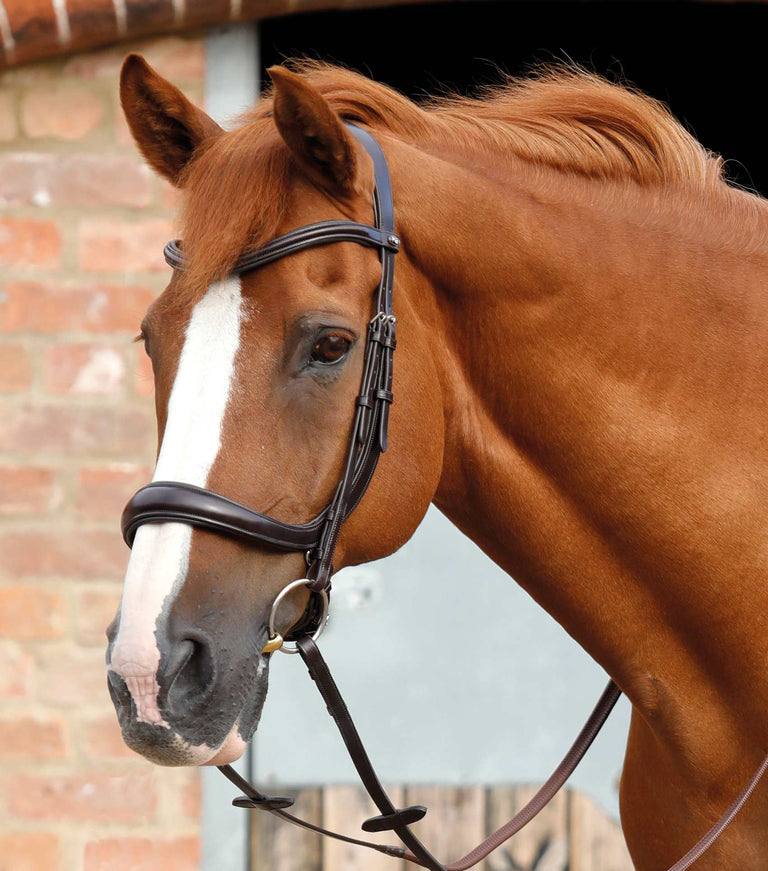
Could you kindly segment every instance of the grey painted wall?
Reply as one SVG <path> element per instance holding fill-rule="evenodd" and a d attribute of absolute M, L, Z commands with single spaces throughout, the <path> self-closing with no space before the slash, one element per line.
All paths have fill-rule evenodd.
<path fill-rule="evenodd" d="M 538 605 L 435 509 L 431 509 L 415 536 L 396 554 L 385 560 L 340 572 L 334 581 L 331 622 L 319 643 L 383 779 L 392 782 L 474 783 L 541 782 L 549 776 L 585 721 L 607 681 L 605 673 Z M 255 773 L 261 782 L 320 783 L 355 781 L 355 774 L 332 722 L 299 657 L 278 655 L 272 658 L 269 693 L 255 744 Z M 573 785 L 595 797 L 610 813 L 617 814 L 617 788 L 627 731 L 629 706 L 622 702 L 574 776 Z"/>
<path fill-rule="evenodd" d="M 382 778 L 390 782 L 485 783 L 541 782 L 549 776 L 587 717 L 607 680 L 605 673 L 531 599 L 434 509 L 411 541 L 390 559 L 339 573 L 334 583 L 332 618 L 320 643 Z M 356 781 L 355 773 L 332 723 L 298 656 L 273 656 L 268 699 L 250 760 L 241 762 L 241 771 L 250 766 L 261 787 L 271 782 L 309 784 Z M 213 31 L 207 42 L 206 108 L 223 125 L 255 101 L 258 91 L 258 41 L 254 24 Z M 235 789 L 215 770 L 203 771 L 203 871 L 244 871 L 247 867 L 247 815 L 230 807 Z M 617 786 L 628 725 L 629 705 L 623 699 L 571 783 L 598 800 L 610 813 L 617 814 Z"/>

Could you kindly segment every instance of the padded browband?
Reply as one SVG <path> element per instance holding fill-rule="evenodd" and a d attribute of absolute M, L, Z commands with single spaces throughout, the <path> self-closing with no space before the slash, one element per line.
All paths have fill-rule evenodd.
<path fill-rule="evenodd" d="M 399 239 L 393 233 L 375 227 L 342 220 L 333 220 L 310 224 L 289 232 L 267 243 L 254 251 L 243 254 L 232 267 L 231 274 L 239 275 L 260 268 L 286 256 L 308 248 L 344 241 L 354 242 L 369 247 L 388 249 L 396 253 L 399 249 Z M 168 243 L 164 250 L 165 261 L 174 269 L 183 271 L 186 267 L 186 261 L 178 239 Z"/>

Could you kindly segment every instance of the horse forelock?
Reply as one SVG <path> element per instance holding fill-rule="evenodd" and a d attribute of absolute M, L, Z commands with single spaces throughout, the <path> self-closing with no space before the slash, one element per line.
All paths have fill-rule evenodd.
<path fill-rule="evenodd" d="M 241 253 L 275 236 L 287 209 L 293 163 L 271 119 L 260 103 L 259 110 L 241 126 L 222 135 L 208 145 L 189 165 L 182 180 L 183 198 L 182 232 L 185 253 L 190 259 L 183 287 L 198 299 L 212 283 L 224 279 Z"/>

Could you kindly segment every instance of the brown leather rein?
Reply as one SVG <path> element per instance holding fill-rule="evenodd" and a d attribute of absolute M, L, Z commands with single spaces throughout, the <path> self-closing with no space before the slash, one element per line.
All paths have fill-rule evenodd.
<path fill-rule="evenodd" d="M 306 248 L 347 240 L 379 249 L 382 266 L 376 312 L 369 325 L 362 378 L 344 472 L 329 505 L 315 519 L 303 524 L 286 524 L 208 490 L 179 482 L 153 482 L 137 492 L 123 511 L 122 529 L 125 542 L 131 547 L 137 530 L 143 523 L 182 522 L 251 544 L 307 553 L 308 577 L 290 583 L 273 603 L 265 656 L 278 649 L 300 653 L 337 726 L 363 784 L 380 813 L 361 824 L 364 832 L 394 831 L 405 847 L 380 845 L 327 830 L 286 812 L 294 800 L 263 794 L 227 764 L 218 769 L 245 794 L 232 802 L 239 807 L 263 810 L 304 829 L 415 863 L 434 871 L 466 871 L 523 828 L 550 802 L 582 759 L 622 693 L 611 680 L 565 758 L 536 795 L 513 818 L 458 861 L 442 865 L 409 828 L 425 816 L 427 809 L 420 805 L 396 809 L 377 776 L 342 697 L 315 642 L 327 619 L 333 557 L 343 522 L 362 499 L 375 470 L 380 453 L 386 450 L 389 405 L 392 401 L 392 359 L 395 346 L 395 318 L 392 312 L 394 257 L 399 248 L 388 167 L 380 146 L 367 132 L 349 123 L 348 127 L 373 160 L 375 175 L 374 209 L 375 227 L 347 221 L 326 221 L 296 229 L 239 258 L 232 274 L 245 273 Z M 741 809 L 768 768 L 767 756 L 743 791 L 713 827 L 668 871 L 684 871 L 709 849 Z M 277 606 L 288 589 L 303 584 L 312 592 L 306 612 L 284 640 L 273 628 Z M 165 249 L 166 260 L 173 269 L 184 269 L 186 260 L 178 242 L 170 242 Z M 295 648 L 286 648 L 285 640 L 296 640 Z"/>

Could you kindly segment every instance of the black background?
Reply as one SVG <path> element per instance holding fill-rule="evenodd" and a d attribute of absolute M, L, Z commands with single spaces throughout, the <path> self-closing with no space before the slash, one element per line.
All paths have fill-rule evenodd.
<path fill-rule="evenodd" d="M 687 128 L 708 148 L 728 159 L 728 176 L 743 186 L 768 194 L 768 156 L 765 133 L 765 84 L 768 78 L 768 3 L 688 2 L 549 2 L 477 1 L 302 14 L 260 22 L 261 62 L 265 68 L 286 58 L 302 56 L 343 63 L 417 98 L 449 89 L 470 94 L 477 85 L 500 82 L 499 70 L 514 75 L 525 73 L 534 63 L 572 60 L 615 81 L 629 82 L 666 103 Z"/>

